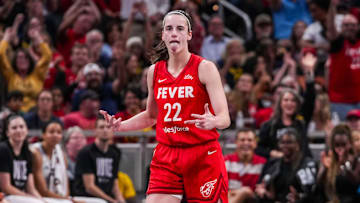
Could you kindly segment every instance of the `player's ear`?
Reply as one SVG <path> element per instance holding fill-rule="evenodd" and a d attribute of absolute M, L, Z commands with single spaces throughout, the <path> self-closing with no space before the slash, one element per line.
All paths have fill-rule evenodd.
<path fill-rule="evenodd" d="M 188 39 L 186 40 L 190 41 L 192 38 L 192 31 L 189 31 L 188 34 Z"/>

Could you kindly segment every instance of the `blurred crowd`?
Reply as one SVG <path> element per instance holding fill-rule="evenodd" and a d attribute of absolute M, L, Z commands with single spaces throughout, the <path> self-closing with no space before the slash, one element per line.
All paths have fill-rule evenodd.
<path fill-rule="evenodd" d="M 145 109 L 147 93 L 147 73 L 153 48 L 161 41 L 162 18 L 169 10 L 182 9 L 189 13 L 192 18 L 193 28 L 192 39 L 189 43 L 189 50 L 215 63 L 219 70 L 227 98 L 232 124 L 231 129 L 249 128 L 258 130 L 252 152 L 264 158 L 256 158 L 254 170 L 258 171 L 258 175 L 247 189 L 232 195 L 249 198 L 255 193 L 268 201 L 308 201 L 309 194 L 315 190 L 309 184 L 322 185 L 323 189 L 316 186 L 316 191 L 328 199 L 350 203 L 338 195 L 337 177 L 341 175 L 348 178 L 346 171 L 357 171 L 357 158 L 359 147 L 353 148 L 359 137 L 351 138 L 352 134 L 360 135 L 360 0 L 227 0 L 231 7 L 242 11 L 240 16 L 216 0 L 0 0 L 0 128 L 4 136 L 8 126 L 3 123 L 9 115 L 21 115 L 28 129 L 40 130 L 54 122 L 60 123 L 64 131 L 76 127 L 80 130 L 97 130 L 98 109 L 103 109 L 125 120 Z M 321 132 L 324 136 L 326 147 L 319 167 L 309 158 L 313 156 L 309 147 L 309 135 Z M 78 148 L 74 142 L 73 147 L 66 146 L 70 166 L 76 159 Z M 294 184 L 285 179 L 286 175 L 292 177 L 298 185 L 278 193 L 275 186 Z M 135 138 L 115 138 L 115 142 L 137 142 Z M 242 181 L 230 182 L 230 187 L 238 188 Z M 239 162 L 238 152 L 229 160 Z M 309 179 L 296 179 L 297 174 L 302 174 Z M 274 175 L 266 176 L 267 173 L 283 174 L 279 179 Z M 257 178 L 265 181 L 255 187 Z M 94 139 L 88 139 L 88 144 L 98 138 L 95 132 Z M 336 145 L 337 135 L 341 137 L 339 146 Z M 266 161 L 277 157 L 278 162 Z M 294 150 L 291 144 L 298 146 L 298 151 Z M 294 157 L 300 150 L 302 156 Z M 238 136 L 232 140 L 237 143 Z M 299 189 L 306 195 L 301 196 Z M 295 165 L 287 164 L 293 161 Z"/>

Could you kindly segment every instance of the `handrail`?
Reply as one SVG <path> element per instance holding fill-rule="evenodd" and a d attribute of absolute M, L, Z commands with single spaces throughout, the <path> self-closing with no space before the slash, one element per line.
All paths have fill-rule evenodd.
<path fill-rule="evenodd" d="M 224 0 L 218 0 L 220 7 L 219 9 L 220 13 L 220 14 L 223 18 L 223 7 L 224 7 L 230 10 L 234 13 L 241 17 L 244 21 L 246 26 L 246 36 L 245 40 L 250 40 L 252 37 L 252 25 L 251 20 L 247 14 L 243 11 L 232 4 Z"/>

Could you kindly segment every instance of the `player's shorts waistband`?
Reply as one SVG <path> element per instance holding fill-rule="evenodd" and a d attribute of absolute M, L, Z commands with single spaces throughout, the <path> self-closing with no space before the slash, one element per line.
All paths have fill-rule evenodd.
<path fill-rule="evenodd" d="M 193 144 L 171 144 L 160 142 L 159 143 L 159 144 L 172 148 L 189 148 L 198 146 L 202 146 L 210 144 L 211 144 L 219 142 L 215 139 L 211 140 L 209 140 L 204 142 Z"/>

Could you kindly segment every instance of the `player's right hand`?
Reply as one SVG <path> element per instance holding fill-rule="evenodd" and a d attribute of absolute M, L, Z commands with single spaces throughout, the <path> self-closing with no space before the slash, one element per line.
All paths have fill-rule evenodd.
<path fill-rule="evenodd" d="M 121 121 L 122 120 L 121 117 L 117 119 L 116 119 L 114 115 L 109 115 L 106 111 L 102 110 L 99 110 L 99 113 L 103 115 L 105 119 L 112 129 L 114 131 L 120 131 Z"/>

